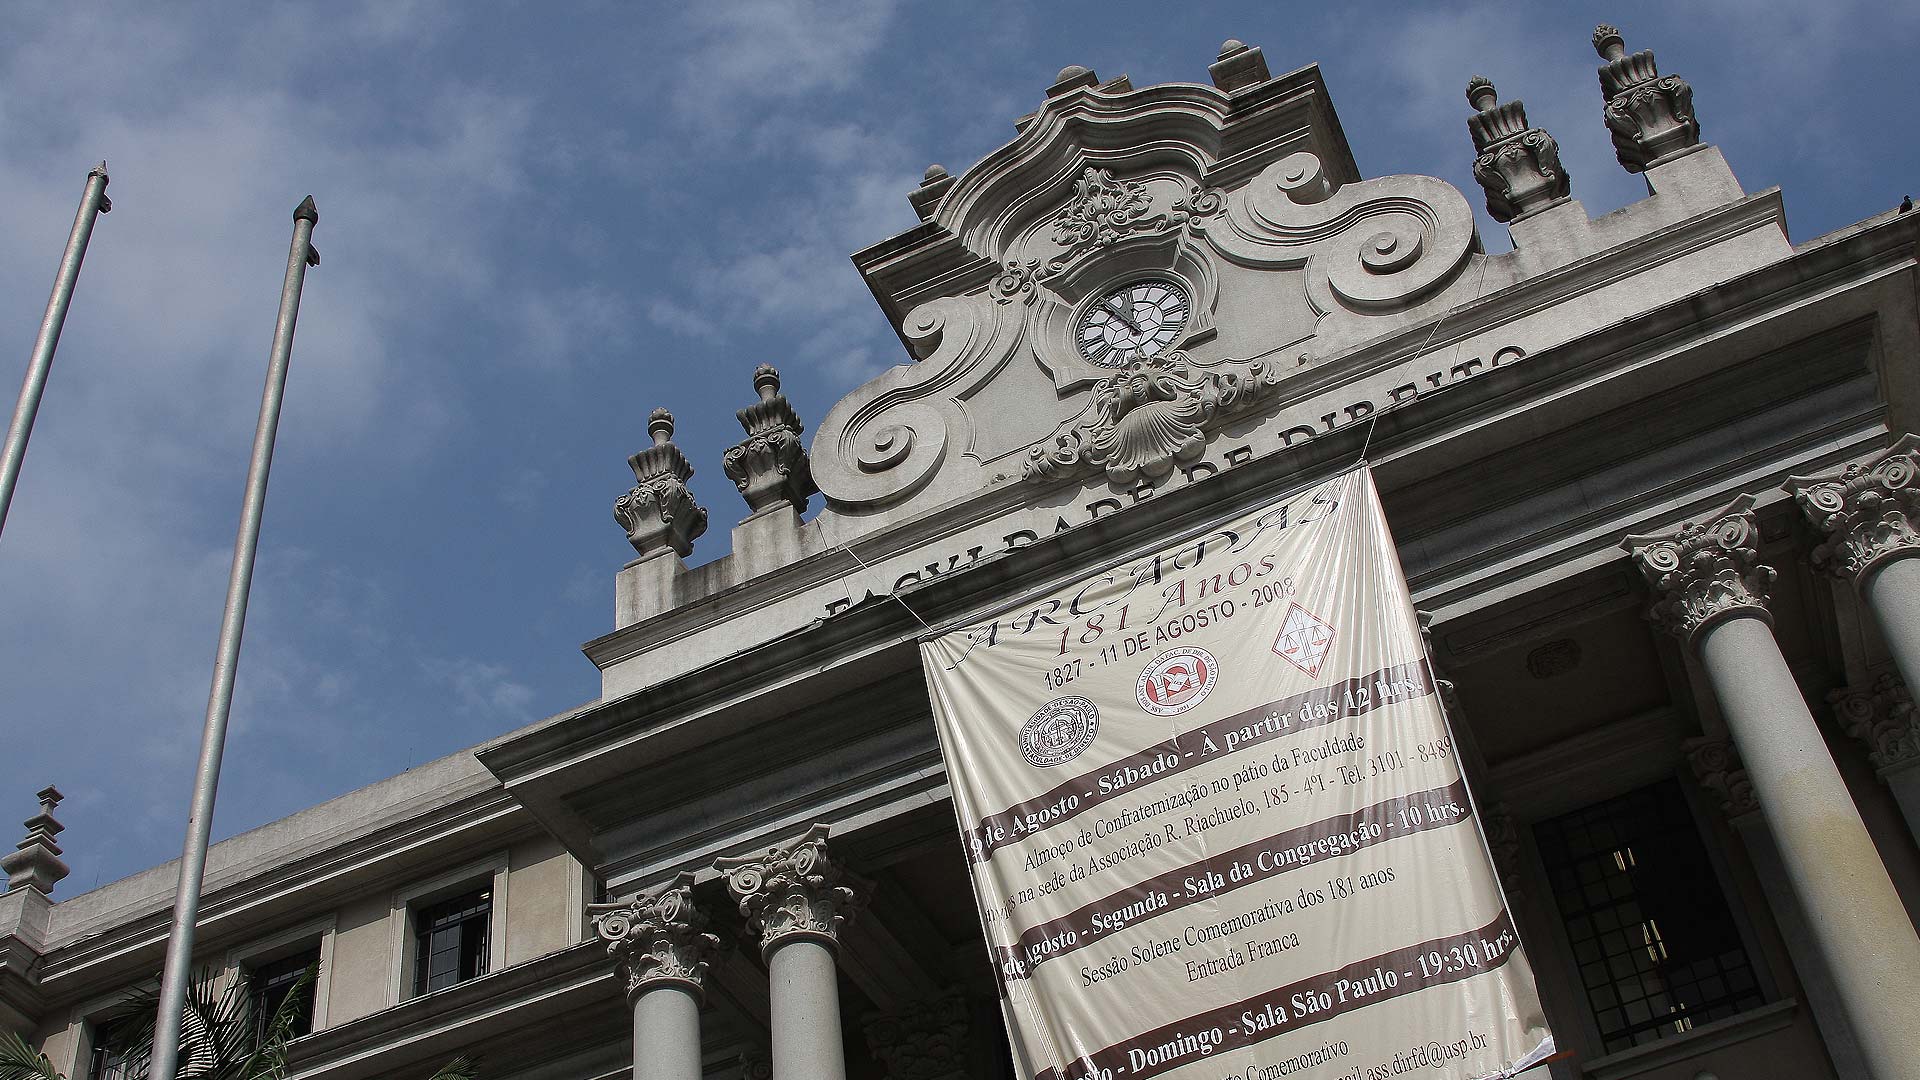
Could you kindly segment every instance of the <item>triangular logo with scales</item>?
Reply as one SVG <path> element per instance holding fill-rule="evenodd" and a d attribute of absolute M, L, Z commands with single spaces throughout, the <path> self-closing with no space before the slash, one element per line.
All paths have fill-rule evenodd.
<path fill-rule="evenodd" d="M 1294 602 L 1290 607 L 1273 646 L 1273 651 L 1310 676 L 1316 677 L 1330 652 L 1336 636 L 1336 628 Z"/>

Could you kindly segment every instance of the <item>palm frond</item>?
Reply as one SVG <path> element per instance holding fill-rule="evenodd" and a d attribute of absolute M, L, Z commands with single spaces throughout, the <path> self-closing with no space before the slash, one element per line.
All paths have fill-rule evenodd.
<path fill-rule="evenodd" d="M 9 1031 L 0 1034 L 0 1080 L 65 1080 L 47 1057 L 32 1049 L 18 1033 Z"/>
<path fill-rule="evenodd" d="M 294 1038 L 294 1026 L 302 1008 L 309 1008 L 308 995 L 317 977 L 318 963 L 308 966 L 289 990 L 274 1013 L 267 1021 L 259 1041 L 237 1070 L 238 1080 L 281 1080 L 285 1073 L 287 1044 Z"/>
<path fill-rule="evenodd" d="M 444 1064 L 429 1080 L 477 1080 L 476 1060 L 466 1055 L 461 1055 Z"/>
<path fill-rule="evenodd" d="M 190 980 L 183 1003 L 176 1073 L 177 1080 L 241 1080 L 241 1067 L 253 1053 L 256 1030 L 253 998 L 245 978 L 236 978 L 221 990 L 218 970 L 203 968 Z M 160 996 L 157 982 L 131 990 L 107 1015 L 118 1024 L 114 1032 L 113 1049 L 151 1056 Z"/>

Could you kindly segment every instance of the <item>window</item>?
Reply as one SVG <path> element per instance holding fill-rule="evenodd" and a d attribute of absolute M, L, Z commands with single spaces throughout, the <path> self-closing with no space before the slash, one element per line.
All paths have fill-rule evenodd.
<path fill-rule="evenodd" d="M 1535 825 L 1535 835 L 1595 1021 L 1608 1053 L 1659 1040 L 1764 1003 L 1756 974 L 1677 781 L 1668 780 Z"/>
<path fill-rule="evenodd" d="M 89 1080 L 143 1080 L 148 1070 L 151 1044 L 133 1050 L 124 1045 L 136 1020 L 130 1017 L 92 1024 L 93 1035 L 88 1074 Z"/>
<path fill-rule="evenodd" d="M 257 1025 L 256 1040 L 263 1040 L 269 1023 L 308 968 L 320 964 L 321 947 L 317 944 L 284 957 L 256 965 L 247 974 Z M 312 1033 L 314 1026 L 314 986 L 310 983 L 302 992 L 305 1001 L 293 1014 L 292 1036 L 296 1038 Z"/>
<path fill-rule="evenodd" d="M 415 912 L 414 994 L 423 994 L 486 974 L 489 960 L 489 927 L 492 913 L 491 890 L 484 889 L 461 894 L 420 909 Z"/>

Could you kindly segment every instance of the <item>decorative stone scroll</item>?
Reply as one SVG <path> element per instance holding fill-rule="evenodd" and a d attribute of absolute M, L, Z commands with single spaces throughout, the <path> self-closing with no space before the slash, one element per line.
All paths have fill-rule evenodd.
<path fill-rule="evenodd" d="M 625 529 L 630 543 L 643 558 L 669 549 L 684 557 L 691 553 L 691 543 L 706 531 L 707 511 L 697 505 L 686 484 L 694 470 L 683 453 L 670 441 L 674 428 L 673 416 L 665 408 L 654 409 L 647 428 L 654 444 L 631 456 L 628 461 L 638 483 L 614 503 L 614 520 Z"/>
<path fill-rule="evenodd" d="M 741 1080 L 773 1080 L 773 1067 L 770 1051 L 763 1047 L 750 1047 L 740 1052 L 738 1060 Z"/>
<path fill-rule="evenodd" d="M 1604 62 L 1597 71 L 1605 102 L 1604 117 L 1620 162 L 1629 172 L 1639 172 L 1683 154 L 1699 144 L 1699 126 L 1693 110 L 1691 86 L 1679 77 L 1659 75 L 1651 49 L 1628 54 L 1618 29 L 1602 23 L 1594 32 L 1593 45 Z"/>
<path fill-rule="evenodd" d="M 1258 403 L 1280 383 L 1282 373 L 1268 362 L 1231 363 L 1213 368 L 1199 368 L 1186 353 L 1177 351 L 1136 361 L 1096 383 L 1081 414 L 1027 452 L 1023 479 L 1049 479 L 1102 469 L 1113 484 L 1125 486 L 1140 478 L 1157 479 L 1204 454 L 1210 431 L 1223 420 Z"/>
<path fill-rule="evenodd" d="M 1882 773 L 1920 760 L 1920 719 L 1906 685 L 1897 673 L 1888 672 L 1876 679 L 1869 689 L 1843 688 L 1830 693 L 1827 698 L 1842 732 L 1865 743 L 1871 763 Z"/>
<path fill-rule="evenodd" d="M 956 993 L 926 1001 L 913 1002 L 898 1011 L 876 1015 L 865 1023 L 867 1044 L 886 1069 L 887 1080 L 964 1080 L 969 1074 L 964 1064 L 969 1017 L 965 1000 Z"/>
<path fill-rule="evenodd" d="M 50 785 L 37 793 L 39 812 L 25 821 L 26 835 L 16 846 L 16 850 L 0 859 L 0 870 L 8 875 L 8 892 L 29 887 L 36 889 L 44 895 L 50 895 L 55 885 L 69 873 L 69 868 L 60 858 L 61 850 L 54 838 L 65 828 L 52 815 L 64 796 L 56 788 Z"/>
<path fill-rule="evenodd" d="M 1747 773 L 1732 742 L 1724 738 L 1701 737 L 1686 741 L 1682 748 L 1697 781 L 1719 799 L 1723 811 L 1730 820 L 1758 810 L 1759 805 Z"/>
<path fill-rule="evenodd" d="M 1477 113 L 1466 121 L 1478 155 L 1473 166 L 1474 176 L 1486 192 L 1488 212 L 1495 220 L 1508 223 L 1547 207 L 1570 196 L 1570 178 L 1561 164 L 1556 141 L 1546 131 L 1528 126 L 1524 103 L 1517 99 L 1499 104 L 1493 82 L 1481 76 L 1474 76 L 1467 86 L 1467 98 Z"/>
<path fill-rule="evenodd" d="M 1865 460 L 1852 463 L 1833 475 L 1790 478 L 1785 485 L 1810 522 L 1825 535 L 1825 540 L 1811 555 L 1815 567 L 1859 585 L 1870 571 L 1892 559 L 1920 554 L 1920 532 L 1915 529 L 1920 517 L 1920 439 L 1908 433 L 1884 451 Z"/>
<path fill-rule="evenodd" d="M 668 884 L 624 902 L 589 905 L 588 910 L 599 936 L 607 942 L 609 954 L 616 960 L 631 1002 L 651 988 L 671 986 L 688 990 L 697 997 L 703 995 L 706 970 L 720 946 L 720 939 L 706 929 L 709 922 L 693 900 L 693 874 L 683 872 Z"/>
<path fill-rule="evenodd" d="M 1523 846 L 1519 825 L 1506 803 L 1494 803 L 1482 812 L 1481 821 L 1495 868 L 1505 894 L 1510 902 L 1523 894 Z"/>
<path fill-rule="evenodd" d="M 813 483 L 807 455 L 800 436 L 804 428 L 787 398 L 780 392 L 781 380 L 774 366 L 762 363 L 755 371 L 753 381 L 760 400 L 735 414 L 749 437 L 725 451 L 722 470 L 732 480 L 754 513 L 780 503 L 791 504 L 796 510 L 804 512 L 811 494 L 817 490 Z"/>
<path fill-rule="evenodd" d="M 730 894 L 735 898 L 750 927 L 761 933 L 763 954 L 790 940 L 809 939 L 837 949 L 839 929 L 855 912 L 865 883 L 830 859 L 826 849 L 828 826 L 817 823 L 798 839 L 758 854 L 717 859 L 714 866 L 725 876 Z"/>
<path fill-rule="evenodd" d="M 1693 643 L 1704 628 L 1733 615 L 1748 615 L 1771 621 L 1765 598 L 1776 571 L 1758 561 L 1758 533 L 1751 496 L 1741 495 L 1726 507 L 1697 523 L 1688 521 L 1667 532 L 1626 537 L 1624 544 L 1656 593 L 1648 616 L 1687 643 Z"/>

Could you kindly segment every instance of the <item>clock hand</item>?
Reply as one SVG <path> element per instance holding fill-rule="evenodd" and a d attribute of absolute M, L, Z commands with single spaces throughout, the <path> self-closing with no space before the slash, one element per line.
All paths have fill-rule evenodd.
<path fill-rule="evenodd" d="M 1140 334 L 1144 332 L 1112 299 L 1104 300 L 1102 306 L 1117 317 L 1124 323 L 1136 334 Z"/>

